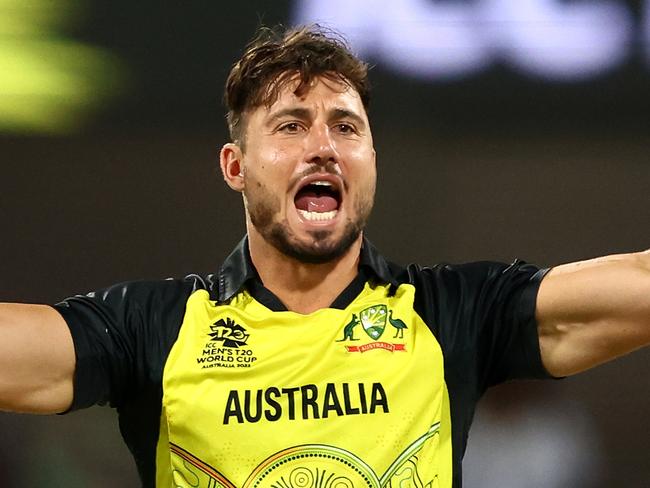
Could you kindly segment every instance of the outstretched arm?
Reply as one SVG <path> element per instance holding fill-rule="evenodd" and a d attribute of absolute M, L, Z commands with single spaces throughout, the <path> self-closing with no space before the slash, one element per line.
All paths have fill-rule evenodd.
<path fill-rule="evenodd" d="M 553 269 L 542 281 L 537 300 L 537 317 L 542 358 L 547 371 L 556 376 L 564 376 L 580 372 L 650 344 L 650 251 L 638 253 L 615 255 L 563 265 Z"/>
<path fill-rule="evenodd" d="M 46 305 L 4 304 L 0 305 L 0 409 L 17 412 L 42 413 L 57 413 L 65 411 L 71 405 L 73 393 L 73 379 L 75 364 L 75 354 L 71 335 L 65 321 L 57 311 Z"/>

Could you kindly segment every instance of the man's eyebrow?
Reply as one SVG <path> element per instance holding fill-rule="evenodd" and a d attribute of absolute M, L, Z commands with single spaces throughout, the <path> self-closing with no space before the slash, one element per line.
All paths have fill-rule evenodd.
<path fill-rule="evenodd" d="M 276 112 L 271 114 L 267 122 L 272 123 L 282 118 L 287 117 L 292 117 L 304 120 L 310 117 L 311 113 L 309 109 L 301 107 L 291 107 L 279 110 Z"/>
<path fill-rule="evenodd" d="M 336 108 L 332 110 L 330 116 L 330 120 L 349 119 L 354 121 L 357 125 L 361 126 L 365 126 L 366 124 L 364 120 L 361 116 L 354 112 L 350 110 L 342 108 Z"/>
<path fill-rule="evenodd" d="M 296 118 L 302 120 L 306 120 L 312 117 L 312 112 L 310 109 L 302 107 L 286 107 L 288 108 L 281 109 L 271 114 L 267 120 L 267 124 L 272 124 L 278 120 L 287 117 Z M 353 120 L 356 124 L 362 127 L 365 127 L 366 123 L 362 117 L 355 112 L 348 109 L 338 107 L 333 109 L 332 109 L 328 115 L 328 120 L 333 121 L 343 119 Z"/>

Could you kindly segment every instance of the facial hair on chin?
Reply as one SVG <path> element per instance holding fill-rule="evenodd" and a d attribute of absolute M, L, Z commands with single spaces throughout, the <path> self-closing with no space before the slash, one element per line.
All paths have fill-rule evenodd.
<path fill-rule="evenodd" d="M 248 212 L 253 225 L 263 238 L 283 254 L 304 263 L 315 264 L 321 264 L 329 262 L 343 255 L 358 238 L 365 226 L 372 207 L 372 198 L 358 202 L 356 210 L 357 220 L 347 220 L 342 237 L 335 241 L 329 239 L 332 231 L 310 231 L 311 238 L 309 242 L 300 242 L 294 235 L 286 221 L 275 221 L 274 216 L 278 214 L 281 207 L 280 200 L 263 185 L 252 182 L 255 189 L 253 197 L 246 189 L 244 193 L 246 198 Z"/>
<path fill-rule="evenodd" d="M 311 243 L 301 243 L 294 239 L 290 230 L 285 223 L 274 223 L 269 230 L 269 235 L 264 237 L 277 249 L 284 254 L 301 262 L 311 264 L 321 264 L 330 262 L 343 255 L 358 238 L 362 229 L 361 227 L 350 221 L 348 221 L 343 234 L 341 238 L 336 241 L 327 242 L 331 232 L 329 231 L 314 231 L 310 233 L 312 239 Z"/>

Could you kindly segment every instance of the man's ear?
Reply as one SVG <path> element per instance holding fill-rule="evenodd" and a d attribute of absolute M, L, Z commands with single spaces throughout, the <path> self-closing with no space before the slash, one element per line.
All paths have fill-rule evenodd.
<path fill-rule="evenodd" d="M 229 187 L 238 192 L 242 192 L 244 188 L 243 171 L 243 153 L 239 145 L 232 143 L 228 143 L 223 146 L 220 152 L 220 166 L 225 181 Z"/>

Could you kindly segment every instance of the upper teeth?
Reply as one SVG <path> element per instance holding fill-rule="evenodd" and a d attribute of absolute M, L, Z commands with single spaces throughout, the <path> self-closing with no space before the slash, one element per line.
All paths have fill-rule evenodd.
<path fill-rule="evenodd" d="M 315 181 L 311 183 L 312 185 L 321 186 L 333 186 L 331 182 L 327 181 L 322 181 L 318 180 L 320 181 Z"/>

